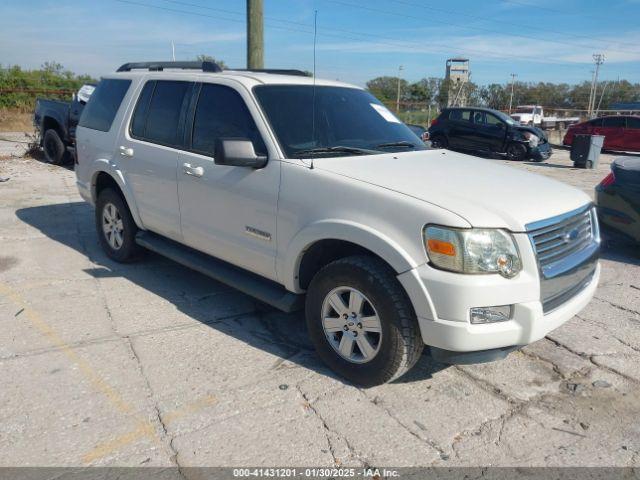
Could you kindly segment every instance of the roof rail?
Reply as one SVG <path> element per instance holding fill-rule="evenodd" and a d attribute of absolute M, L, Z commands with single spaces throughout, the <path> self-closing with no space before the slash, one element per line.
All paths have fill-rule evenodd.
<path fill-rule="evenodd" d="M 230 68 L 226 70 L 235 71 L 250 72 L 261 73 L 265 73 L 282 75 L 305 76 L 310 76 L 308 73 L 297 69 L 244 69 Z"/>
<path fill-rule="evenodd" d="M 221 72 L 222 70 L 219 65 L 214 62 L 208 61 L 159 61 L 155 62 L 140 62 L 126 63 L 119 67 L 117 71 L 120 72 L 127 72 L 136 69 L 142 69 L 152 71 L 162 71 L 165 69 L 184 69 L 201 70 L 204 72 Z"/>

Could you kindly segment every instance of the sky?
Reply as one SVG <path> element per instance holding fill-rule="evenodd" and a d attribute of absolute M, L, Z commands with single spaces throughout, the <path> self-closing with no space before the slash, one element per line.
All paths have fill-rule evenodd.
<path fill-rule="evenodd" d="M 640 0 L 265 0 L 265 66 L 272 68 L 295 68 L 313 71 L 314 17 L 317 11 L 316 76 L 363 85 L 371 78 L 384 75 L 401 76 L 411 82 L 427 77 L 443 77 L 447 58 L 460 56 L 469 57 L 472 81 L 478 84 L 507 83 L 515 72 L 518 81 L 578 83 L 592 78 L 594 52 L 606 54 L 599 76 L 604 80 L 624 79 L 640 83 Z M 199 54 L 207 54 L 223 60 L 230 67 L 244 67 L 246 63 L 245 0 L 0 0 L 0 64 L 36 68 L 46 61 L 56 61 L 73 71 L 99 77 L 130 61 L 171 60 L 173 41 L 177 60 L 192 60 Z"/>

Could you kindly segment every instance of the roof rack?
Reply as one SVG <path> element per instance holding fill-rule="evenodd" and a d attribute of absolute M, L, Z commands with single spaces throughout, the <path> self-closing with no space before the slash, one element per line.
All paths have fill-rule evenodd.
<path fill-rule="evenodd" d="M 228 70 L 247 72 L 264 73 L 283 75 L 302 76 L 306 76 L 304 77 L 311 76 L 306 72 L 295 69 L 245 69 L 229 68 Z"/>
<path fill-rule="evenodd" d="M 214 62 L 208 61 L 160 61 L 156 62 L 140 62 L 126 63 L 119 67 L 117 71 L 120 72 L 127 72 L 136 69 L 142 69 L 152 71 L 162 71 L 165 69 L 183 69 L 200 70 L 204 72 L 221 72 L 222 70 L 219 65 Z"/>

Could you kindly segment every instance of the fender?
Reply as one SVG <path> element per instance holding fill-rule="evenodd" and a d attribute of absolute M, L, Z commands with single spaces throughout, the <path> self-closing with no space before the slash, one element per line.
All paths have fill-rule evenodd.
<path fill-rule="evenodd" d="M 297 233 L 282 251 L 289 252 L 285 255 L 279 253 L 277 263 L 277 271 L 278 277 L 288 290 L 298 293 L 303 292 L 298 283 L 298 273 L 301 261 L 308 248 L 319 240 L 342 240 L 359 245 L 371 251 L 384 260 L 399 274 L 412 269 L 419 265 L 400 245 L 391 238 L 368 226 L 347 220 L 337 219 L 326 219 L 309 224 Z"/>
<path fill-rule="evenodd" d="M 126 182 L 121 170 L 119 170 L 115 164 L 106 159 L 99 159 L 94 162 L 94 171 L 91 178 L 91 194 L 94 205 L 96 201 L 96 184 L 97 178 L 100 173 L 106 173 L 116 182 L 123 194 L 132 216 L 132 217 L 138 228 L 145 229 L 137 208 L 133 193 Z"/>

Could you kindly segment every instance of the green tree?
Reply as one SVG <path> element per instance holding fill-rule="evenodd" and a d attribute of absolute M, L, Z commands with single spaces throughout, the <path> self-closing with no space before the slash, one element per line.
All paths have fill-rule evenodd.
<path fill-rule="evenodd" d="M 217 60 L 212 56 L 204 54 L 201 54 L 196 57 L 196 61 L 202 62 L 206 61 L 211 62 L 213 62 L 219 65 L 223 70 L 228 68 L 224 61 L 220 60 Z"/>
<path fill-rule="evenodd" d="M 397 98 L 398 84 L 398 77 L 382 76 L 384 77 L 378 77 L 371 80 L 366 84 L 368 90 L 377 98 L 384 103 L 388 103 L 395 102 Z M 401 100 L 406 101 L 408 92 L 408 82 L 401 78 L 400 83 Z"/>

